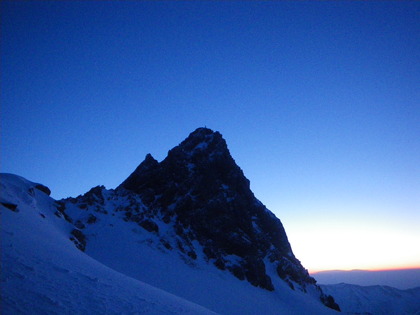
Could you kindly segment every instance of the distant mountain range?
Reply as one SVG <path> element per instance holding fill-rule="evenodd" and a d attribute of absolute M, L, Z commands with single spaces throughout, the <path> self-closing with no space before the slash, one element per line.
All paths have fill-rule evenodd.
<path fill-rule="evenodd" d="M 420 268 L 418 269 L 385 270 L 378 271 L 358 270 L 342 271 L 344 270 L 336 270 L 324 271 L 310 274 L 321 284 L 332 284 L 345 283 L 366 286 L 379 285 L 395 287 L 402 290 L 420 287 Z"/>
<path fill-rule="evenodd" d="M 401 270 L 390 270 L 378 271 L 356 270 L 347 271 L 337 270 L 314 273 L 312 275 L 318 282 L 325 293 L 332 295 L 345 315 L 346 314 L 385 315 L 420 314 L 420 269 L 405 269 Z"/>
<path fill-rule="evenodd" d="M 385 315 L 420 314 L 420 287 L 410 289 L 402 290 L 387 286 L 376 285 L 372 286 L 362 286 L 343 283 L 332 285 L 321 285 L 323 291 L 333 296 L 345 314 Z"/>
<path fill-rule="evenodd" d="M 50 198 L 50 188 L 11 174 L 0 174 L 1 245 L 1 314 L 229 314 L 336 314 L 340 308 L 332 296 L 337 296 L 348 311 L 352 302 L 373 307 L 381 296 L 375 287 L 363 293 L 367 300 L 361 304 L 354 298 L 362 289 L 354 288 L 349 291 L 347 287 L 319 286 L 294 255 L 281 222 L 254 196 L 242 171 L 232 158 L 221 134 L 206 128 L 199 128 L 190 134 L 182 143 L 171 150 L 163 161 L 158 163 L 150 154 L 123 183 L 113 190 L 98 185 L 79 197 L 56 200 Z M 417 312 L 420 308 L 414 301 L 419 297 L 418 291 L 412 290 L 413 298 L 406 298 L 396 310 Z"/>

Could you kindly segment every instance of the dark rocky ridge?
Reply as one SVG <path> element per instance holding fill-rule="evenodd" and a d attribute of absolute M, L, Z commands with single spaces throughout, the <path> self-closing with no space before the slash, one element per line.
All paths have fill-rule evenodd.
<path fill-rule="evenodd" d="M 271 291 L 275 289 L 270 275 L 282 278 L 291 288 L 304 291 L 313 286 L 319 293 L 319 297 L 324 304 L 332 308 L 339 309 L 332 298 L 325 295 L 294 255 L 281 222 L 256 198 L 250 189 L 250 183 L 232 157 L 221 134 L 206 128 L 199 128 L 193 132 L 179 145 L 168 152 L 168 156 L 160 164 L 149 153 L 145 159 L 127 179 L 113 191 L 106 191 L 107 198 L 104 198 L 105 187 L 100 186 L 93 188 L 87 193 L 76 198 L 70 198 L 58 202 L 60 214 L 67 215 L 66 207 L 77 208 L 86 213 L 84 219 L 72 220 L 77 228 L 82 230 L 87 226 L 96 222 L 96 215 L 90 211 L 107 214 L 113 199 L 127 200 L 123 205 L 116 206 L 113 214 L 122 214 L 125 221 L 135 222 L 145 230 L 159 236 L 161 245 L 168 250 L 177 250 L 186 261 L 192 262 L 198 258 L 197 248 L 192 244 L 196 241 L 201 245 L 205 259 L 220 269 L 230 272 L 239 279 L 248 281 L 253 285 Z M 78 248 L 85 250 L 89 245 L 89 239 L 85 238 L 82 231 L 77 230 Z M 158 229 L 162 222 L 173 229 L 172 235 Z M 267 273 L 267 266 L 276 271 L 275 275 Z"/>
<path fill-rule="evenodd" d="M 228 270 L 240 279 L 247 279 L 251 284 L 270 290 L 274 289 L 271 279 L 266 272 L 264 260 L 267 259 L 276 265 L 277 274 L 292 287 L 297 284 L 304 290 L 307 285 L 314 285 L 315 281 L 295 258 L 281 222 L 260 202 L 255 197 L 251 190 L 249 181 L 231 156 L 225 141 L 219 133 L 206 128 L 199 128 L 192 133 L 178 146 L 169 151 L 168 156 L 159 164 L 149 153 L 144 162 L 117 188 L 128 190 L 140 195 L 148 208 L 167 217 L 176 218 L 179 228 L 178 233 L 187 241 L 197 240 L 204 248 L 204 252 L 209 260 L 211 259 L 218 268 Z M 226 255 L 235 255 L 243 259 L 238 265 L 229 264 L 225 259 Z M 183 230 L 188 230 L 190 234 L 182 234 Z"/>
<path fill-rule="evenodd" d="M 302 285 L 314 282 L 294 256 L 281 222 L 257 200 L 250 189 L 248 180 L 232 158 L 225 142 L 220 133 L 204 128 L 199 128 L 178 146 L 168 152 L 168 156 L 160 164 L 148 154 L 145 160 L 119 187 L 139 194 L 148 208 L 171 217 L 176 217 L 180 226 L 179 231 L 182 237 L 188 240 L 197 239 L 204 248 L 204 252 L 208 258 L 214 260 L 215 265 L 221 269 L 227 269 L 240 279 L 247 279 L 251 284 L 273 291 L 272 281 L 265 271 L 264 257 L 277 264 L 278 273 L 285 281 L 291 280 Z M 237 255 L 243 259 L 241 266 L 226 266 L 225 255 Z M 182 235 L 183 230 L 191 231 L 190 235 Z"/>

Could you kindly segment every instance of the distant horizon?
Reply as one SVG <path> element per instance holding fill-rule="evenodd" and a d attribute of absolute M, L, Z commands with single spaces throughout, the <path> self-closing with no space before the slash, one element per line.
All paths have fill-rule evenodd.
<path fill-rule="evenodd" d="M 318 284 L 333 284 L 346 283 L 355 285 L 366 286 L 384 285 L 396 288 L 402 290 L 406 290 L 420 287 L 420 268 L 411 268 L 409 269 L 377 270 L 372 271 L 366 270 L 349 270 L 345 271 L 339 270 L 322 271 L 314 273 L 310 273 L 311 276 L 316 279 Z"/>
<path fill-rule="evenodd" d="M 320 270 L 314 271 L 308 270 L 309 274 L 315 274 L 325 272 L 346 272 L 359 271 L 374 272 L 391 271 L 395 271 L 414 270 L 420 270 L 420 266 L 416 266 L 418 267 L 404 267 L 398 268 L 398 267 L 386 269 L 336 269 Z"/>

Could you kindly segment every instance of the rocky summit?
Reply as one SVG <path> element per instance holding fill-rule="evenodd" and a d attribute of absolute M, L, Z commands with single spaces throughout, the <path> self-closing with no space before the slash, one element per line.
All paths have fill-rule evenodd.
<path fill-rule="evenodd" d="M 116 213 L 125 221 L 135 223 L 157 241 L 152 245 L 167 251 L 177 251 L 187 264 L 193 265 L 197 257 L 203 257 L 207 263 L 212 264 L 219 269 L 230 273 L 240 280 L 247 281 L 254 286 L 271 291 L 275 290 L 273 283 L 273 276 L 281 279 L 293 290 L 298 290 L 316 295 L 327 306 L 334 309 L 340 309 L 331 296 L 326 296 L 294 255 L 281 222 L 254 195 L 250 188 L 250 183 L 232 157 L 225 141 L 220 133 L 207 128 L 198 128 L 177 146 L 170 150 L 166 158 L 159 163 L 149 153 L 145 159 L 125 181 L 114 190 L 108 190 L 101 186 L 96 187 L 83 195 L 58 201 L 58 212 L 76 227 L 71 233 L 71 238 L 79 249 L 84 250 L 89 248 L 89 235 L 87 227 L 96 223 L 99 214 Z"/>
<path fill-rule="evenodd" d="M 232 158 L 225 142 L 220 133 L 204 128 L 199 128 L 178 146 L 169 151 L 167 158 L 159 163 L 148 154 L 145 160 L 120 186 L 117 190 L 125 189 L 140 195 L 151 215 L 148 219 L 152 222 L 155 212 L 167 223 L 174 220 L 177 233 L 187 245 L 196 238 L 203 247 L 205 255 L 220 269 L 227 269 L 240 279 L 245 279 L 254 285 L 273 291 L 271 279 L 266 273 L 264 259 L 275 263 L 279 275 L 292 286 L 294 282 L 304 286 L 314 282 L 294 256 L 281 222 L 257 200 L 250 189 L 248 180 Z M 241 258 L 237 263 L 232 264 L 224 258 L 230 255 L 235 255 Z M 195 252 L 189 252 L 191 257 L 195 256 Z"/>

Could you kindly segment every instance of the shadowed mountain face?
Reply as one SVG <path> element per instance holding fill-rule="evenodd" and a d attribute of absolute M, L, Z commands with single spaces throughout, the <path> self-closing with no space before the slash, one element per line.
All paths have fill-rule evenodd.
<path fill-rule="evenodd" d="M 231 156 L 225 141 L 219 133 L 206 128 L 199 128 L 178 146 L 169 151 L 168 156 L 160 164 L 149 155 L 145 160 L 117 189 L 125 189 L 139 194 L 150 212 L 162 214 L 165 221 L 175 220 L 178 234 L 188 243 L 195 239 L 204 247 L 204 253 L 219 269 L 227 269 L 240 279 L 247 279 L 251 284 L 273 291 L 272 281 L 266 273 L 264 259 L 276 265 L 277 274 L 292 286 L 292 281 L 304 287 L 315 282 L 294 256 L 281 222 L 257 200 L 250 189 L 249 182 Z M 228 264 L 224 257 L 229 255 L 235 255 L 241 258 L 239 264 Z"/>
<path fill-rule="evenodd" d="M 281 222 L 256 198 L 250 189 L 249 182 L 230 154 L 225 141 L 219 133 L 206 128 L 199 128 L 190 134 L 181 144 L 170 150 L 167 157 L 160 163 L 149 154 L 130 176 L 114 191 L 107 191 L 102 187 L 97 187 L 82 196 L 61 201 L 62 213 L 66 214 L 65 208 L 71 203 L 73 207 L 95 207 L 95 211 L 104 212 L 111 208 L 107 203 L 111 199 L 127 200 L 114 210 L 124 214 L 124 221 L 135 222 L 144 229 L 158 237 L 162 246 L 169 250 L 179 251 L 183 255 L 183 259 L 192 263 L 200 256 L 220 269 L 231 273 L 240 280 L 246 280 L 255 286 L 271 291 L 275 290 L 272 277 L 279 277 L 287 283 L 290 288 L 314 292 L 329 307 L 338 308 L 331 297 L 325 296 L 294 255 Z M 94 222 L 94 218 L 90 216 L 79 222 L 80 229 Z M 79 246 L 89 246 L 89 242 L 83 239 L 74 235 Z"/>

